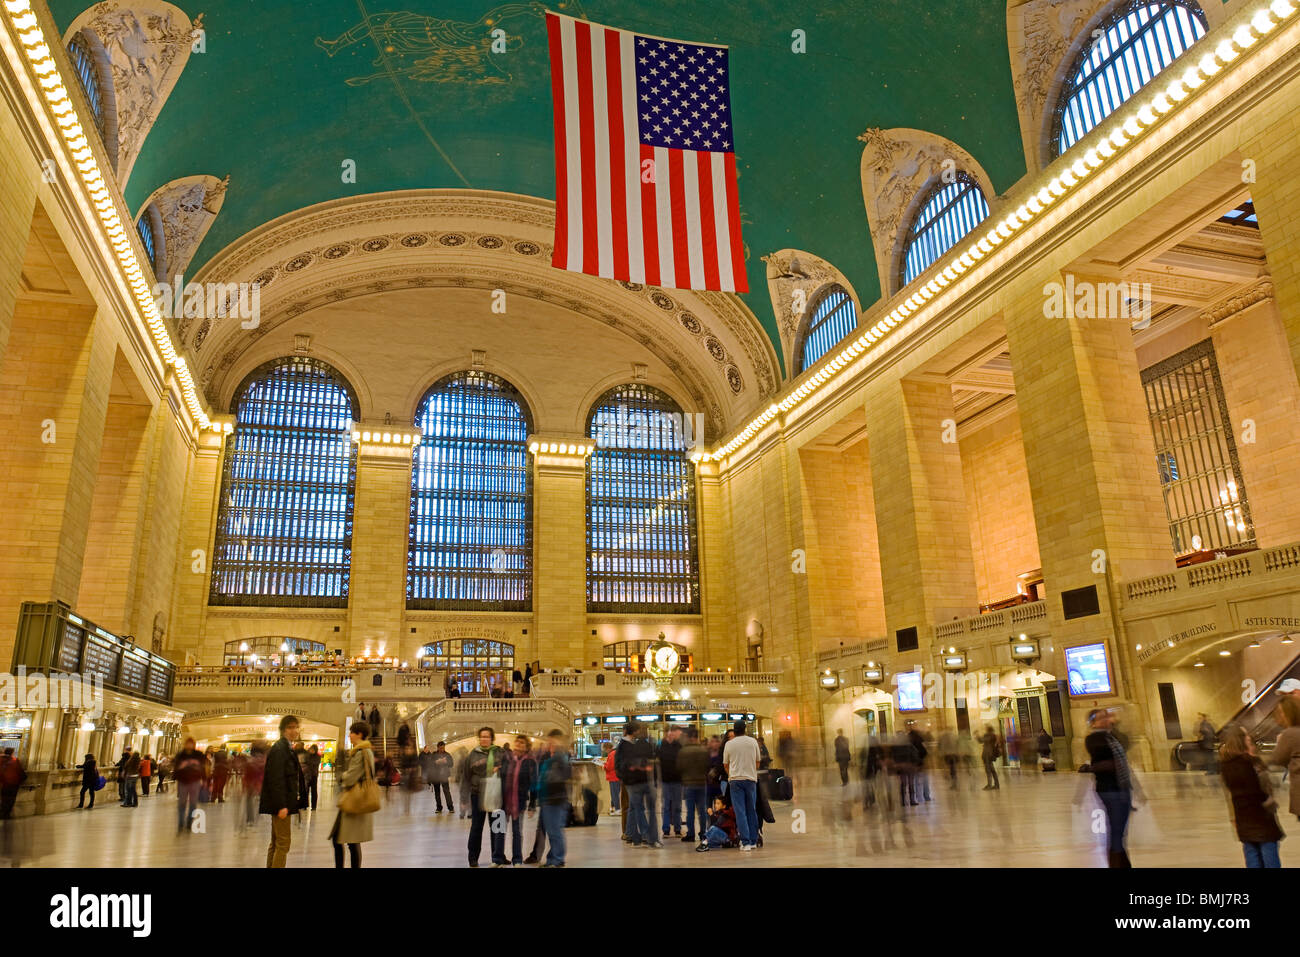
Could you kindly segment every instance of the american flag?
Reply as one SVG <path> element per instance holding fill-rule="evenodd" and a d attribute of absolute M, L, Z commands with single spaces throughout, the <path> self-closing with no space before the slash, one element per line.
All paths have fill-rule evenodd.
<path fill-rule="evenodd" d="M 567 270 L 664 287 L 747 292 L 740 224 L 727 48 L 641 35 L 547 12 L 554 109 L 557 209 L 553 266 Z"/>

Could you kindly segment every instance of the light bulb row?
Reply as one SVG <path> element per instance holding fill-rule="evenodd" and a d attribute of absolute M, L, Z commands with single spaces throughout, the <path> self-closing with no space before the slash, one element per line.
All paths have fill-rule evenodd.
<path fill-rule="evenodd" d="M 1075 158 L 1068 166 L 954 257 L 945 267 L 784 397 L 751 420 L 735 437 L 703 458 L 720 460 L 740 448 L 780 413 L 790 411 L 903 322 L 1014 235 L 1018 233 L 1125 149 L 1251 46 L 1296 13 L 1298 0 L 1269 0 L 1230 35 L 1148 98 L 1139 105 L 1127 106 L 1125 119 L 1113 121 L 1110 133 Z"/>
<path fill-rule="evenodd" d="M 385 432 L 362 430 L 352 430 L 352 441 L 395 446 L 414 446 L 420 443 L 421 435 L 417 433 L 401 432 Z"/>
<path fill-rule="evenodd" d="M 591 454 L 596 448 L 593 442 L 564 443 L 535 441 L 529 444 L 529 452 L 535 455 L 539 453 L 554 454 L 560 454 L 585 457 Z"/>
<path fill-rule="evenodd" d="M 126 225 L 118 215 L 117 206 L 101 171 L 38 20 L 27 0 L 4 0 L 4 6 L 37 79 L 38 86 L 49 106 L 137 305 L 165 364 L 173 367 L 185 404 L 200 428 L 207 429 L 210 420 L 199 399 L 186 363 L 176 352 L 135 252 Z"/>

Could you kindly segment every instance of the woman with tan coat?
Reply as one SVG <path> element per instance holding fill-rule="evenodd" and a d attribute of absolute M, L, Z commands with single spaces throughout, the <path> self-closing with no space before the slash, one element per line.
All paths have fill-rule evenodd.
<path fill-rule="evenodd" d="M 1289 809 L 1300 821 L 1300 702 L 1293 697 L 1284 697 L 1279 704 L 1279 715 L 1284 726 L 1277 739 L 1276 746 L 1268 762 L 1289 769 L 1289 780 L 1290 794 Z"/>
<path fill-rule="evenodd" d="M 343 868 L 343 846 L 347 845 L 352 869 L 360 867 L 361 858 L 360 845 L 373 840 L 372 813 L 352 814 L 339 809 L 329 836 L 333 844 L 336 868 Z M 350 748 L 347 765 L 340 781 L 340 795 L 368 779 L 373 780 L 375 776 L 375 762 L 373 749 L 369 740 L 370 728 L 366 722 L 357 721 L 352 724 L 349 734 Z"/>

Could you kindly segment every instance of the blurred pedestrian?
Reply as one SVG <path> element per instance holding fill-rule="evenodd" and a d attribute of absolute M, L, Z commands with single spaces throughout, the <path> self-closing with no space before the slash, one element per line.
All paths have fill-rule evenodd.
<path fill-rule="evenodd" d="M 1278 736 L 1274 750 L 1270 757 L 1270 763 L 1288 770 L 1289 784 L 1289 811 L 1300 820 L 1300 699 L 1293 695 L 1286 695 L 1279 703 L 1277 713 L 1283 728 Z"/>
<path fill-rule="evenodd" d="M 22 783 L 27 779 L 27 774 L 13 747 L 6 747 L 0 757 L 0 820 L 10 820 Z"/>
<path fill-rule="evenodd" d="M 1284 836 L 1277 819 L 1277 804 L 1269 771 L 1257 755 L 1254 742 L 1242 727 L 1234 725 L 1225 730 L 1219 756 L 1220 775 L 1230 797 L 1231 816 L 1249 868 L 1280 868 L 1279 843 Z"/>
<path fill-rule="evenodd" d="M 206 777 L 206 757 L 195 747 L 195 740 L 191 737 L 184 741 L 182 750 L 174 757 L 172 765 L 172 776 L 177 786 L 178 814 L 178 833 L 189 831 L 191 816 L 198 807 L 199 792 Z"/>
<path fill-rule="evenodd" d="M 681 837 L 682 782 L 678 762 L 681 746 L 680 739 L 681 729 L 674 725 L 669 727 L 663 740 L 659 745 L 657 755 L 661 788 L 662 816 L 662 837 L 667 838 L 671 828 L 674 836 Z"/>
<path fill-rule="evenodd" d="M 436 813 L 442 813 L 444 796 L 446 804 L 446 812 L 451 813 L 455 810 L 452 800 L 450 785 L 450 779 L 455 763 L 453 756 L 445 750 L 445 742 L 439 741 L 431 755 L 430 766 L 431 787 L 435 796 L 436 806 Z"/>
<path fill-rule="evenodd" d="M 848 771 L 851 761 L 850 743 L 844 734 L 842 729 L 837 729 L 834 741 L 834 759 L 839 768 L 841 784 L 845 788 L 849 782 Z"/>
<path fill-rule="evenodd" d="M 541 822 L 550 846 L 544 867 L 565 867 L 567 850 L 565 832 L 569 814 L 569 802 L 568 797 L 572 771 L 564 733 L 561 729 L 554 729 L 547 734 L 548 752 L 539 769 L 538 778 L 541 789 Z"/>
<path fill-rule="evenodd" d="M 696 819 L 699 821 L 699 836 L 703 837 L 708 827 L 707 783 L 708 769 L 708 753 L 699 740 L 699 731 L 693 727 L 685 729 L 685 741 L 677 757 L 678 768 L 681 776 L 685 814 L 686 834 L 681 841 L 693 843 L 697 840 Z"/>
<path fill-rule="evenodd" d="M 91 800 L 87 809 L 93 809 L 98 786 L 99 771 L 96 760 L 93 754 L 87 753 L 82 764 L 75 766 L 82 771 L 82 783 L 79 795 L 78 809 L 85 807 L 85 800 L 88 792 Z"/>
<path fill-rule="evenodd" d="M 508 763 L 505 769 L 503 786 L 504 808 L 511 827 L 511 851 L 510 864 L 521 865 L 525 863 L 523 848 L 523 821 L 526 814 L 537 812 L 537 791 L 538 765 L 530 753 L 530 741 L 526 735 L 518 734 L 515 739 L 512 753 L 508 754 Z"/>
<path fill-rule="evenodd" d="M 981 740 L 981 757 L 986 774 L 986 783 L 984 790 L 1000 789 L 1000 784 L 995 765 L 997 758 L 1001 756 L 1002 751 L 999 739 L 992 726 L 986 726 L 986 730 Z"/>
<path fill-rule="evenodd" d="M 329 835 L 333 847 L 335 868 L 343 868 L 343 848 L 347 846 L 350 868 L 358 868 L 362 865 L 360 844 L 373 841 L 373 812 L 363 813 L 348 813 L 340 808 Z M 354 721 L 349 730 L 350 748 L 347 757 L 347 766 L 339 779 L 340 794 L 375 778 L 375 765 L 373 749 L 368 739 L 370 731 L 368 724 L 363 721 Z"/>
<path fill-rule="evenodd" d="M 1113 713 L 1108 709 L 1096 709 L 1087 716 L 1091 732 L 1084 741 L 1090 760 L 1083 768 L 1094 775 L 1096 792 L 1105 812 L 1107 824 L 1109 866 L 1113 868 L 1131 868 L 1131 863 L 1126 851 L 1125 840 L 1129 818 L 1134 809 L 1134 798 L 1140 792 L 1121 743 L 1111 732 L 1114 722 Z"/>

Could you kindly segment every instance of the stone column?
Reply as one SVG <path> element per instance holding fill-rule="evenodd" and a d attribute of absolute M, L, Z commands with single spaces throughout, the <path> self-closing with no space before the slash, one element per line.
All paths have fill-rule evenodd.
<path fill-rule="evenodd" d="M 534 570 L 535 656 L 544 668 L 589 667 L 591 661 L 600 659 L 599 639 L 591 636 L 587 623 L 586 584 L 586 460 L 582 454 L 539 452 L 533 455 L 534 479 Z"/>
<path fill-rule="evenodd" d="M 1242 145 L 1240 154 L 1254 164 L 1255 180 L 1250 187 L 1270 275 L 1274 286 L 1276 303 L 1289 346 L 1293 366 L 1300 370 L 1300 151 L 1297 147 L 1294 113 L 1278 117 L 1278 122 L 1254 140 Z"/>
<path fill-rule="evenodd" d="M 1044 648 L 1045 667 L 1061 669 L 1063 647 L 1106 640 L 1116 696 L 1071 700 L 1075 761 L 1082 761 L 1087 712 L 1097 706 L 1124 705 L 1122 720 L 1136 761 L 1152 767 L 1145 697 L 1130 641 L 1126 639 L 1118 612 L 1122 582 L 1173 570 L 1174 559 L 1154 457 L 1154 446 L 1129 319 L 1050 318 L 1045 307 L 1047 282 L 1064 282 L 1064 276 L 1049 275 L 1011 290 L 1005 316 L 1040 553 L 1048 594 L 1049 621 L 1055 665 Z M 1097 601 L 1097 613 L 1065 619 L 1061 593 L 1077 590 Z M 1075 276 L 1075 289 L 1091 279 Z"/>
<path fill-rule="evenodd" d="M 937 669 L 934 626 L 978 613 L 977 585 L 970 539 L 970 529 L 951 387 L 947 382 L 905 379 L 878 382 L 867 396 L 866 411 L 872 487 L 889 651 L 883 656 L 893 673 L 913 670 L 918 663 L 927 672 Z M 900 630 L 916 628 L 918 647 L 913 651 L 898 651 Z M 939 729 L 955 721 L 951 702 L 930 713 Z"/>
<path fill-rule="evenodd" d="M 702 622 L 702 639 L 700 647 L 693 649 L 697 671 L 735 661 L 742 666 L 746 654 L 745 635 L 734 620 L 733 601 L 734 585 L 725 524 L 725 503 L 718 465 L 715 461 L 696 464 L 697 498 L 698 505 L 697 520 Z"/>
<path fill-rule="evenodd" d="M 201 434 L 190 461 L 180 524 L 180 542 L 177 550 L 170 618 L 164 643 L 164 655 L 179 664 L 184 664 L 186 651 L 195 654 L 203 665 L 221 664 L 223 651 L 220 641 L 205 641 L 205 626 L 211 578 L 214 538 L 226 438 L 223 431 L 208 431 Z M 222 416 L 214 422 L 218 429 L 234 424 L 231 416 Z"/>
<path fill-rule="evenodd" d="M 349 591 L 348 652 L 356 655 L 368 646 L 375 654 L 382 643 L 385 653 L 413 663 L 418 647 L 409 634 L 402 635 L 405 607 L 407 552 L 409 535 L 412 456 L 412 446 L 362 442 L 358 454 L 352 542 L 352 564 Z"/>

